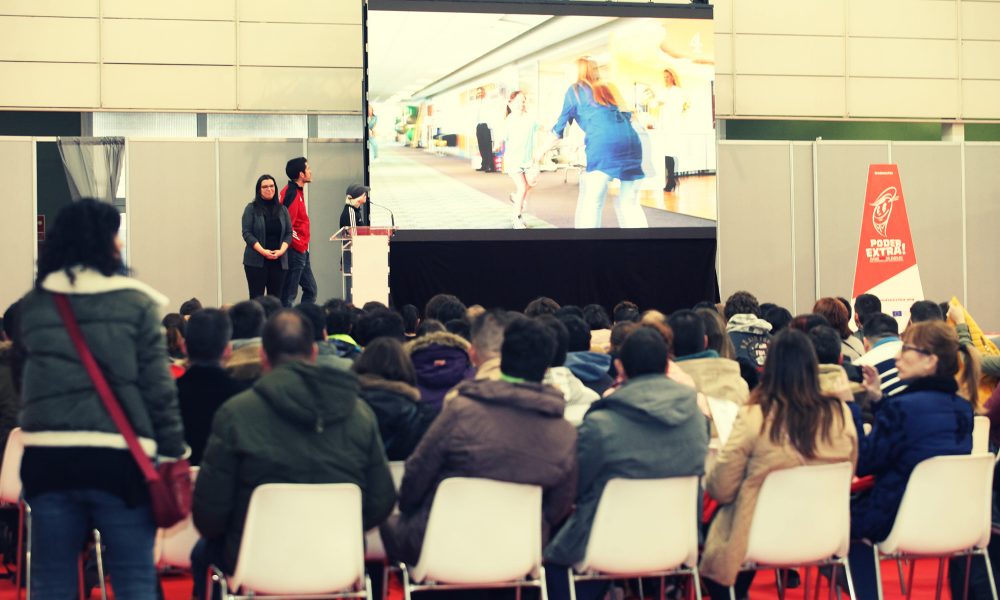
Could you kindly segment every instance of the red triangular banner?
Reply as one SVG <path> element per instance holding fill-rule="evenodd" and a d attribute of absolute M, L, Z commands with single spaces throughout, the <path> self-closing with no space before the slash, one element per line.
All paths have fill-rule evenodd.
<path fill-rule="evenodd" d="M 867 293 L 918 263 L 913 246 L 898 168 L 896 164 L 872 164 L 869 169 L 854 282 L 853 297 Z"/>

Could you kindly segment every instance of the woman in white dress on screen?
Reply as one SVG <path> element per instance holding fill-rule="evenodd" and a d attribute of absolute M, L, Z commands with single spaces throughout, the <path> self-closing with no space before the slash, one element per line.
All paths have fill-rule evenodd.
<path fill-rule="evenodd" d="M 538 172 L 534 165 L 533 155 L 536 143 L 537 123 L 527 114 L 526 99 L 524 92 L 516 90 L 509 95 L 504 126 L 505 132 L 504 143 L 503 170 L 514 182 L 515 190 L 510 196 L 513 206 L 513 229 L 526 229 L 522 214 L 526 207 L 528 193 L 537 182 Z"/>

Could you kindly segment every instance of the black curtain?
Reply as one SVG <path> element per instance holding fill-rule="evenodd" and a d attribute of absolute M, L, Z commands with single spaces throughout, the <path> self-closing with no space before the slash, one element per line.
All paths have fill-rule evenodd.
<path fill-rule="evenodd" d="M 690 307 L 700 301 L 719 302 L 719 291 L 715 269 L 716 239 L 712 238 L 687 239 L 428 241 L 393 241 L 390 250 L 390 291 L 393 305 L 413 304 L 421 308 L 436 293 L 452 293 L 467 304 L 521 310 L 537 296 L 549 296 L 561 304 L 584 305 L 597 302 L 609 309 L 624 298 L 637 303 L 642 310 L 655 308 L 667 312 Z"/>

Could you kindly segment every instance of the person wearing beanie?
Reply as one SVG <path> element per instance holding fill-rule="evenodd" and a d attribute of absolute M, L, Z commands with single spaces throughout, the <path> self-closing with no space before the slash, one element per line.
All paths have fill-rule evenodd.
<path fill-rule="evenodd" d="M 370 226 L 369 210 L 367 204 L 370 188 L 360 184 L 351 184 L 346 191 L 346 199 L 344 208 L 340 217 L 340 227 L 363 227 Z"/>

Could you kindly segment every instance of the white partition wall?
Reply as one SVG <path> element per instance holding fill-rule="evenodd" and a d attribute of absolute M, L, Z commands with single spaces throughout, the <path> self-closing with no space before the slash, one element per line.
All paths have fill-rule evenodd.
<path fill-rule="evenodd" d="M 1000 329 L 1000 280 L 997 266 L 1000 255 L 1000 177 L 1000 144 L 966 143 L 964 147 L 965 215 L 966 235 L 968 306 L 972 314 L 983 320 L 979 315 L 991 315 L 983 325 L 994 331 Z"/>
<path fill-rule="evenodd" d="M 7 138 L 0 141 L 0 177 L 5 183 L 3 216 L 0 220 L 0 239 L 4 240 L 5 248 L 4 255 L 0 262 L 0 315 L 15 301 L 33 286 L 36 242 L 35 168 L 34 141 L 28 138 Z"/>

